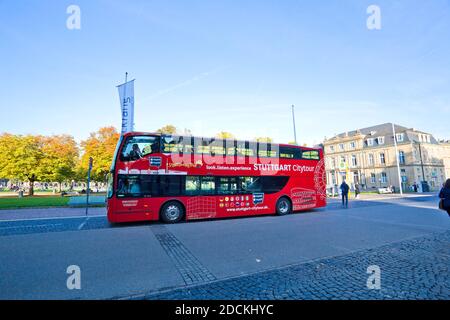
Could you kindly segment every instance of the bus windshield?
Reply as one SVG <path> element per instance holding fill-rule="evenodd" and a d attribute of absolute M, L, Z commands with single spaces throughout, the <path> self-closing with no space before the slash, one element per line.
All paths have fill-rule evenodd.
<path fill-rule="evenodd" d="M 124 144 L 120 157 L 121 161 L 134 161 L 139 159 L 147 155 L 154 153 L 158 153 L 160 149 L 160 137 L 150 136 L 135 136 L 127 138 Z"/>

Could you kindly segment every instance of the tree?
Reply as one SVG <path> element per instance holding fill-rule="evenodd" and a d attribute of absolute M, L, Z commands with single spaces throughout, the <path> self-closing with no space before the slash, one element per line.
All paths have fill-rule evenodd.
<path fill-rule="evenodd" d="M 0 176 L 4 178 L 13 179 L 17 179 L 29 182 L 29 195 L 34 195 L 34 182 L 39 180 L 43 175 L 42 166 L 45 155 L 43 151 L 44 137 L 28 135 L 26 136 L 6 134 L 2 134 L 0 137 Z"/>
<path fill-rule="evenodd" d="M 268 143 L 272 143 L 273 141 L 273 139 L 269 137 L 258 137 L 254 139 L 258 142 Z"/>
<path fill-rule="evenodd" d="M 182 136 L 191 136 L 193 135 L 191 130 L 187 128 L 183 128 L 185 129 L 180 133 Z"/>
<path fill-rule="evenodd" d="M 177 128 L 174 126 L 169 124 L 169 125 L 164 126 L 156 131 L 159 133 L 171 135 L 173 135 L 177 133 Z"/>
<path fill-rule="evenodd" d="M 104 181 L 106 174 L 109 172 L 117 143 L 119 139 L 120 135 L 114 127 L 102 127 L 97 132 L 91 133 L 89 138 L 81 142 L 83 153 L 79 164 L 78 173 L 84 179 L 86 176 L 89 164 L 89 158 L 93 157 L 93 168 L 91 174 L 92 179 L 98 181 Z"/>
<path fill-rule="evenodd" d="M 45 155 L 42 161 L 42 174 L 41 179 L 47 181 L 58 182 L 60 191 L 61 191 L 61 183 L 75 178 L 76 174 L 76 167 L 79 155 L 79 150 L 73 137 L 68 135 L 56 135 L 43 138 L 44 142 L 42 149 Z"/>
<path fill-rule="evenodd" d="M 226 140 L 224 139 L 233 139 L 235 138 L 234 135 L 228 132 L 223 131 L 221 132 L 220 132 L 216 134 L 216 138 L 222 139 Z"/>

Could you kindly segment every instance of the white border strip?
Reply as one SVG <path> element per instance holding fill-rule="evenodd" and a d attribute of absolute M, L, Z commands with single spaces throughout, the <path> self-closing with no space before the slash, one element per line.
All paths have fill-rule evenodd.
<path fill-rule="evenodd" d="M 74 218 L 81 219 L 86 219 L 86 216 L 70 216 L 68 217 L 55 217 L 37 218 L 23 219 L 19 219 L 1 220 L 0 218 L 0 223 L 5 222 L 11 222 L 18 221 L 16 222 L 25 221 L 30 221 L 49 220 L 68 219 L 76 219 Z M 88 216 L 88 218 L 105 217 L 107 216 L 105 215 L 91 215 L 93 216 Z"/>

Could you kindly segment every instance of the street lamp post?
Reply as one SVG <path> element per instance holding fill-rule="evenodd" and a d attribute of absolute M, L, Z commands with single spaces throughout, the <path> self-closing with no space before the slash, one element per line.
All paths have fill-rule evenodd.
<path fill-rule="evenodd" d="M 395 128 L 394 123 L 392 123 L 392 127 L 394 143 L 395 148 L 396 160 L 398 176 L 399 187 L 400 189 L 400 193 L 402 196 L 403 192 L 401 177 L 401 174 L 399 160 L 399 155 L 397 143 Z"/>
<path fill-rule="evenodd" d="M 420 184 L 422 192 L 424 192 L 424 186 L 426 185 L 425 174 L 423 161 L 422 154 L 421 146 L 420 142 L 415 142 L 418 144 L 419 148 L 419 154 L 421 167 L 422 175 L 422 181 L 420 181 Z"/>
<path fill-rule="evenodd" d="M 297 141 L 296 130 L 295 115 L 294 110 L 295 106 L 293 104 L 292 106 L 292 114 L 293 122 L 294 138 L 295 144 L 298 145 Z"/>
<path fill-rule="evenodd" d="M 89 200 L 90 189 L 90 185 L 91 173 L 93 165 L 93 159 L 91 156 L 89 159 L 89 164 L 87 176 L 87 180 L 86 197 L 86 209 L 85 213 L 87 217 L 88 216 Z"/>

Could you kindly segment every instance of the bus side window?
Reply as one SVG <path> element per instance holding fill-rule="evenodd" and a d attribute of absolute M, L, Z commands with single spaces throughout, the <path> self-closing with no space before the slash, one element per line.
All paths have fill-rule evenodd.
<path fill-rule="evenodd" d="M 312 151 L 303 151 L 302 155 L 302 159 L 319 160 L 320 160 L 320 158 L 319 151 L 315 150 L 310 150 Z"/>
<path fill-rule="evenodd" d="M 262 192 L 262 190 L 261 177 L 241 177 L 240 180 L 240 191 L 241 193 L 245 193 Z"/>
<path fill-rule="evenodd" d="M 201 194 L 204 195 L 214 195 L 215 193 L 215 177 L 209 176 L 202 176 L 201 179 L 201 188 L 200 186 Z"/>
<path fill-rule="evenodd" d="M 217 177 L 216 179 L 217 193 L 223 195 L 225 195 L 230 194 L 230 195 L 239 193 L 238 192 L 238 178 L 236 177 Z"/>
<path fill-rule="evenodd" d="M 185 139 L 183 136 L 164 136 L 162 139 L 162 143 L 161 147 L 162 153 L 170 153 L 175 154 L 173 153 L 183 154 L 184 152 L 188 153 L 190 152 L 184 151 L 185 141 Z M 189 145 L 190 143 L 190 137 L 185 138 L 189 141 Z"/>
<path fill-rule="evenodd" d="M 125 141 L 121 151 L 120 158 L 121 161 L 135 161 L 149 154 L 156 153 L 160 153 L 160 137 L 150 136 L 131 136 L 133 137 L 128 137 Z"/>
<path fill-rule="evenodd" d="M 281 191 L 286 185 L 289 179 L 289 177 L 283 176 L 263 176 L 265 177 L 261 177 L 262 181 L 262 191 L 265 193 L 275 193 Z"/>
<path fill-rule="evenodd" d="M 118 181 L 117 197 L 137 197 L 142 196 L 141 186 L 141 182 L 139 176 L 119 176 Z"/>
<path fill-rule="evenodd" d="M 302 153 L 300 148 L 290 147 L 280 146 L 279 150 L 279 154 L 280 158 L 295 159 L 301 159 L 302 157 Z"/>
<path fill-rule="evenodd" d="M 185 191 L 186 195 L 198 195 L 200 191 L 200 177 L 198 176 L 187 176 L 186 178 Z"/>
<path fill-rule="evenodd" d="M 160 176 L 159 187 L 159 191 L 157 195 L 158 196 L 179 196 L 183 195 L 184 191 L 184 176 L 171 176 L 167 175 L 169 176 Z"/>
<path fill-rule="evenodd" d="M 236 144 L 236 140 L 232 139 L 226 139 L 225 142 L 225 152 L 227 156 L 235 156 L 237 155 Z"/>

